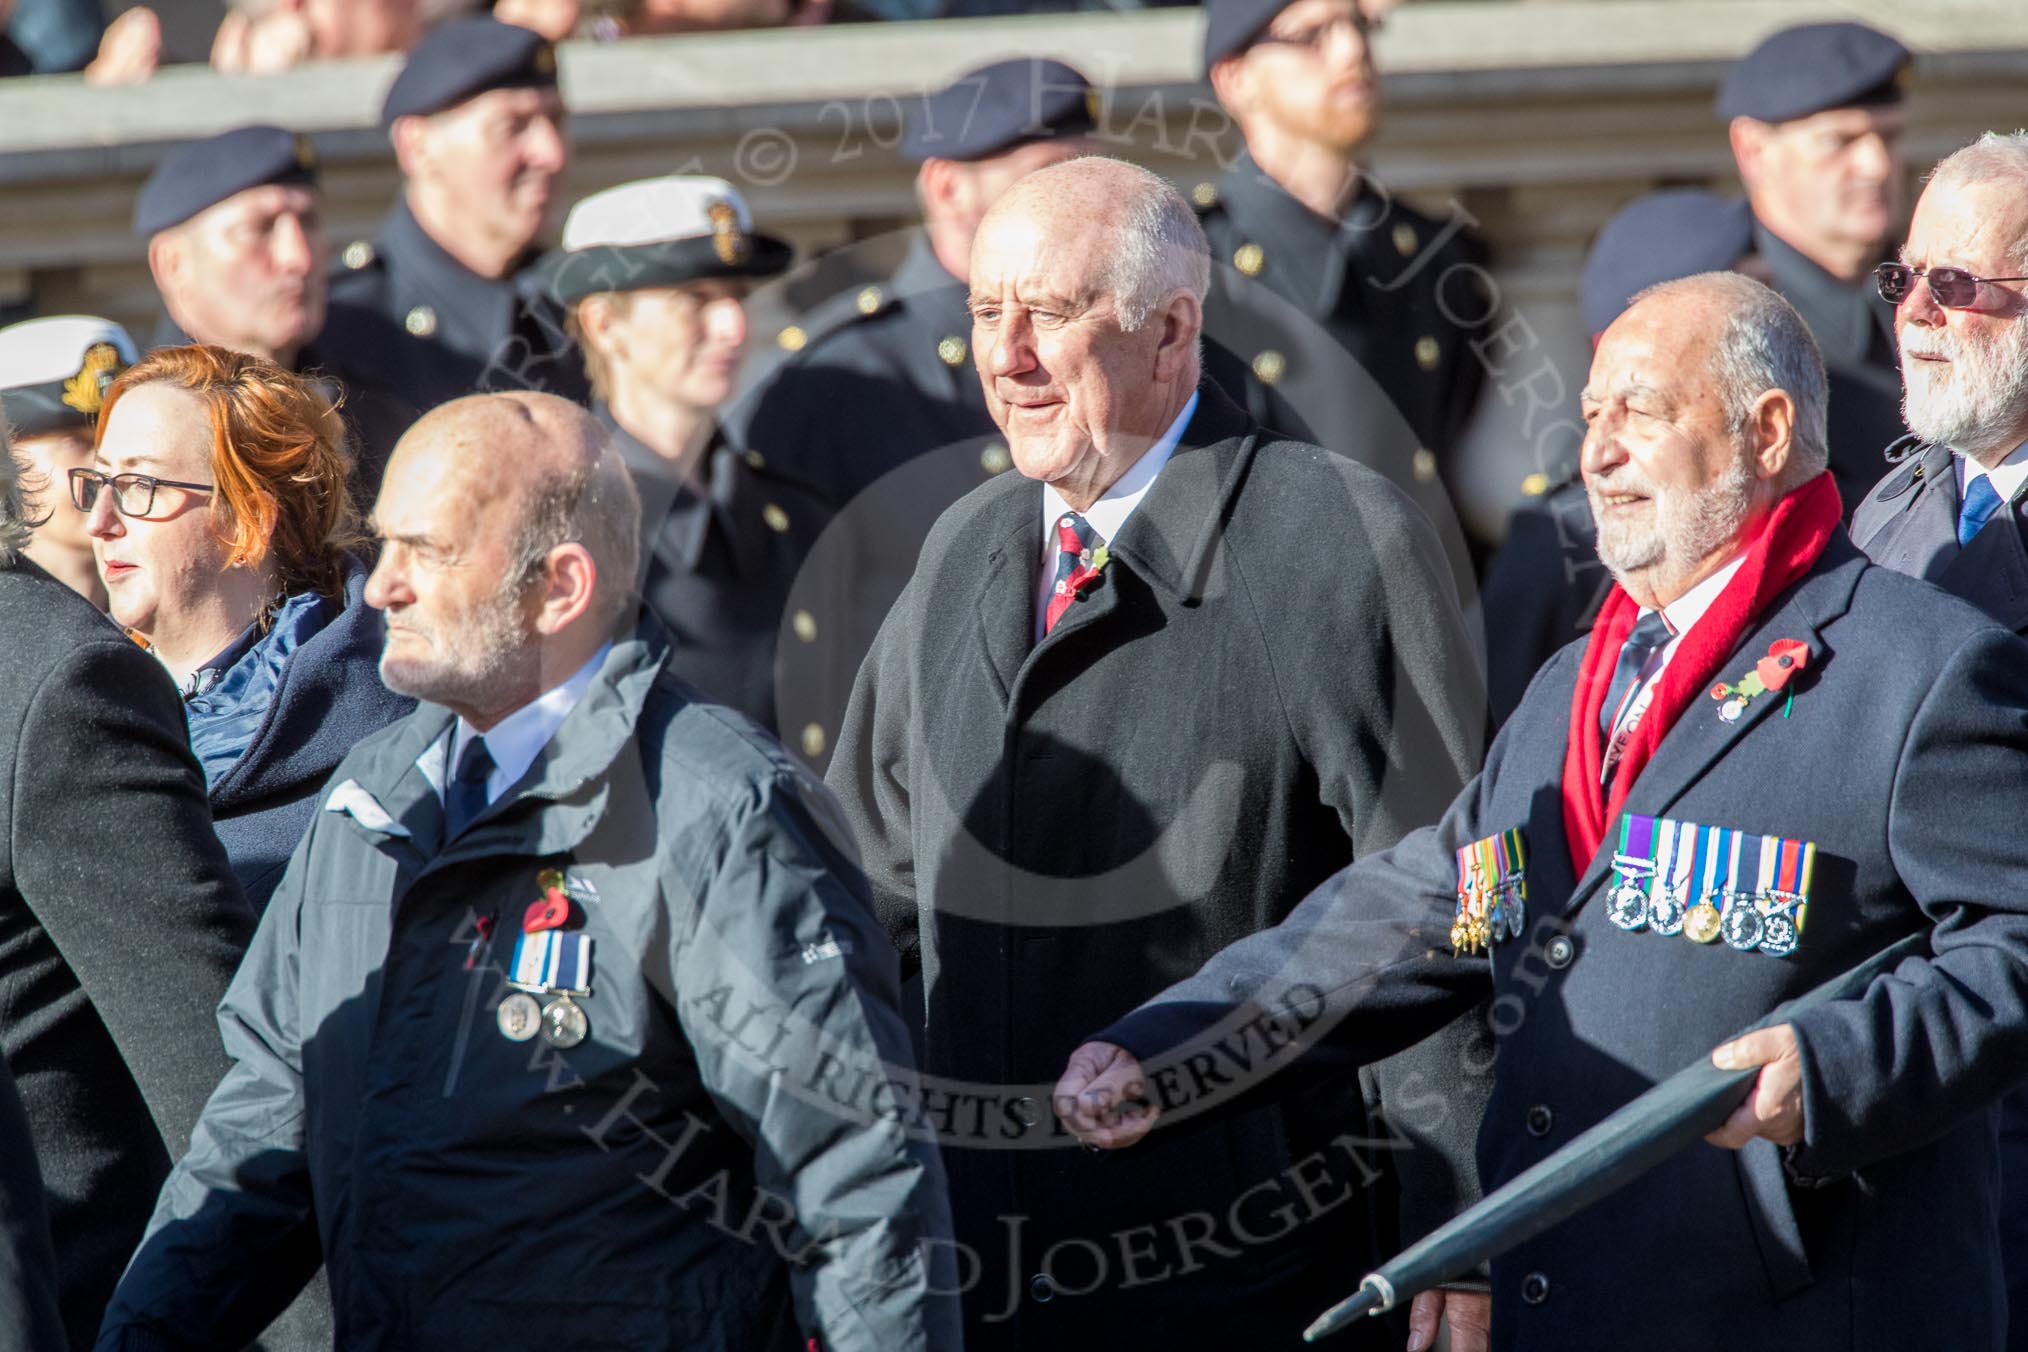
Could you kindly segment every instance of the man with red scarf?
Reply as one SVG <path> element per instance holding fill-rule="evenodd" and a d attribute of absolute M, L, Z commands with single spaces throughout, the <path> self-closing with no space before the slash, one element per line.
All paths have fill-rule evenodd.
<path fill-rule="evenodd" d="M 1789 304 L 1737 274 L 1706 274 L 1645 292 L 1601 340 L 1585 392 L 1584 474 L 1614 586 L 1592 635 L 1552 658 L 1444 820 L 1341 872 L 1275 928 L 1243 940 L 1073 1053 L 1056 1095 L 1059 1115 L 1087 1143 L 1116 1149 L 1193 1112 L 1172 1093 L 1171 1067 L 1256 1025 L 1292 989 L 1322 991 L 1323 1016 L 1306 1030 L 1363 1060 L 1386 1054 L 1491 993 L 1499 1055 L 1478 1154 L 1488 1190 L 1511 1179 L 1657 1081 L 1702 1057 L 1761 1071 L 1746 1101 L 1721 1130 L 1629 1186 L 1493 1261 L 1495 1349 L 1889 1349 L 1998 1347 L 2005 1315 L 1995 1239 L 1994 1099 L 2028 1069 L 2028 715 L 2028 645 L 1966 604 L 1867 561 L 1846 538 L 1825 461 L 1824 373 L 1813 339 Z M 1760 1035 L 1733 1036 L 1778 1004 L 1915 931 L 1930 945 L 1856 999 L 1824 1005 Z"/>

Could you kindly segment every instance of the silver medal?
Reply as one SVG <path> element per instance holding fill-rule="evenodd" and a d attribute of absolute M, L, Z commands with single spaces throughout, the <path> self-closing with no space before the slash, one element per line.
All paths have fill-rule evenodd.
<path fill-rule="evenodd" d="M 1649 921 L 1657 933 L 1667 936 L 1673 936 L 1681 933 L 1686 919 L 1686 909 L 1683 902 L 1665 885 L 1656 889 L 1649 908 Z"/>
<path fill-rule="evenodd" d="M 496 1013 L 496 1023 L 502 1035 L 512 1042 L 525 1042 L 534 1037 L 542 1023 L 542 1012 L 536 1001 L 527 993 L 515 992 L 502 999 Z"/>
<path fill-rule="evenodd" d="M 542 1038 L 548 1045 L 560 1049 L 575 1047 L 584 1041 L 588 1033 L 588 1020 L 582 1008 L 566 994 L 540 1010 L 540 1030 Z"/>
<path fill-rule="evenodd" d="M 1750 898 L 1736 898 L 1723 917 L 1723 935 L 1729 945 L 1738 951 L 1749 951 L 1761 945 L 1766 927 L 1763 918 Z"/>
<path fill-rule="evenodd" d="M 1503 909 L 1507 923 L 1507 935 L 1512 940 L 1519 940 L 1525 927 L 1525 904 L 1519 894 L 1516 892 L 1509 895 Z"/>
<path fill-rule="evenodd" d="M 1644 884 L 1636 880 L 1626 880 L 1617 885 L 1609 898 L 1607 911 L 1610 921 L 1624 930 L 1635 931 L 1645 928 L 1648 922 L 1648 898 Z"/>
<path fill-rule="evenodd" d="M 1746 706 L 1744 701 L 1734 697 L 1722 703 L 1719 709 L 1719 715 L 1724 722 L 1729 723 L 1735 722 L 1742 716 Z"/>
<path fill-rule="evenodd" d="M 1797 945 L 1798 935 L 1796 924 L 1790 915 L 1778 912 L 1770 914 L 1765 918 L 1764 931 L 1758 946 L 1761 951 L 1774 956 L 1785 956 L 1793 952 Z"/>

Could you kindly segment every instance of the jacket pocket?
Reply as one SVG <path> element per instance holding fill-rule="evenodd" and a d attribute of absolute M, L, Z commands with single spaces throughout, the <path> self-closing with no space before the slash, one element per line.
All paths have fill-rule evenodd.
<path fill-rule="evenodd" d="M 1772 1142 L 1756 1139 L 1735 1154 L 1735 1166 L 1742 1189 L 1742 1198 L 1774 1301 L 1780 1302 L 1808 1288 L 1814 1280 L 1800 1225 L 1792 1201 L 1779 1150 Z"/>

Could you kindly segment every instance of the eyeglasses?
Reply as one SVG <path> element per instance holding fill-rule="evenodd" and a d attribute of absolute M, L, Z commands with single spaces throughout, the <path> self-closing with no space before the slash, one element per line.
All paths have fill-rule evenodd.
<path fill-rule="evenodd" d="M 72 501 L 80 512 L 91 512 L 103 488 L 110 486 L 113 492 L 112 502 L 122 516 L 145 518 L 152 514 L 157 488 L 170 487 L 192 492 L 213 492 L 215 486 L 163 479 L 136 473 L 109 476 L 89 468 L 74 468 L 69 471 Z"/>
<path fill-rule="evenodd" d="M 1265 31 L 1256 39 L 1256 43 L 1281 45 L 1310 50 L 1320 50 L 1332 34 L 1342 29 L 1349 35 L 1367 38 L 1377 31 L 1379 24 L 1360 13 L 1354 12 L 1339 15 L 1308 28 L 1285 32 Z"/>
<path fill-rule="evenodd" d="M 1952 267 L 1917 269 L 1901 263 L 1887 262 L 1879 265 L 1875 271 L 1876 288 L 1882 299 L 1897 305 L 1913 291 L 1915 278 L 1926 277 L 1932 295 L 1940 306 L 1956 309 L 1968 308 L 1975 302 L 1979 285 L 1984 282 L 2028 281 L 2028 277 L 1978 277 L 1963 269 Z"/>

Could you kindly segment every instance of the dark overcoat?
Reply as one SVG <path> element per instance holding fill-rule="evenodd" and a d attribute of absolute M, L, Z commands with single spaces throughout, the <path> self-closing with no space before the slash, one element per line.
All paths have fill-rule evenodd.
<path fill-rule="evenodd" d="M 251 934 L 253 918 L 213 829 L 202 777 L 188 745 L 184 716 L 166 671 L 83 599 L 28 561 L 0 568 L 0 994 L 0 1041 L 25 1105 L 47 1191 L 65 1323 L 73 1346 L 89 1346 L 111 1292 L 147 1221 L 152 1199 L 228 1064 L 212 1017 Z"/>
<path fill-rule="evenodd" d="M 1240 1002 L 1294 981 L 1325 989 L 1339 1045 L 1376 1056 L 1492 990 L 1497 1083 L 1480 1138 L 1480 1177 L 1488 1190 L 1511 1179 L 1662 1078 L 1698 1060 L 1769 1010 L 1914 932 L 1928 932 L 1933 952 L 1876 981 L 1862 998 L 1818 1007 L 1794 1021 L 1803 1060 L 1804 1141 L 1788 1157 L 1764 1139 L 1736 1152 L 1696 1143 L 1638 1181 L 1494 1260 L 1494 1347 L 1502 1352 L 1636 1347 L 1650 1352 L 1995 1349 L 2006 1320 L 1996 1240 L 1995 1099 L 2028 1065 L 2028 833 L 2028 646 L 1967 605 L 1867 561 L 1841 533 L 1806 576 L 1749 629 L 1722 671 L 1735 679 L 1781 638 L 1804 641 L 1811 655 L 1792 698 L 1756 697 L 1733 723 L 1702 695 L 1679 717 L 1629 791 L 1628 812 L 1815 842 L 1817 853 L 1803 937 L 1788 957 L 1616 927 L 1606 915 L 1616 825 L 1594 860 L 1574 866 L 1565 841 L 1559 787 L 1581 645 L 1572 644 L 1546 667 L 1496 741 L 1484 771 L 1436 825 L 1349 869 L 1305 900 L 1285 924 L 1225 951 L 1198 974 L 1101 1034 L 1154 1062 Z M 1491 960 L 1450 957 L 1459 847 L 1518 826 L 1526 836 L 1528 917 L 1521 940 L 1494 946 Z"/>
<path fill-rule="evenodd" d="M 1146 1346 L 1228 1349 L 1299 1334 L 1309 1303 L 1337 1288 L 1369 1245 L 1364 1156 L 1386 1154 L 1330 1144 L 1367 1131 L 1357 1090 L 1234 1113 L 1131 1159 L 1089 1156 L 1054 1130 L 1047 1096 L 1066 1055 L 1093 1026 L 1160 989 L 1234 939 L 1275 922 L 1312 884 L 1437 814 L 1476 761 L 1484 718 L 1476 664 L 1432 529 L 1399 492 L 1370 471 L 1315 446 L 1274 439 L 1207 383 L 1179 447 L 1113 541 L 1101 578 L 1038 645 L 1034 635 L 1043 485 L 1010 473 L 967 495 L 933 527 L 911 582 L 882 629 L 857 683 L 829 774 L 855 827 L 883 921 L 925 983 L 925 1096 L 934 1092 L 964 1260 L 969 1348 Z M 1425 1083 L 1426 1128 L 1476 1121 L 1469 1088 Z M 1412 1153 L 1436 1177 L 1421 1192 L 1463 1189 L 1437 1148 Z"/>

